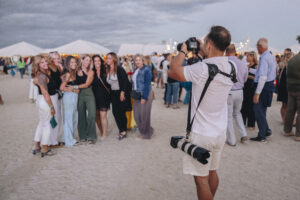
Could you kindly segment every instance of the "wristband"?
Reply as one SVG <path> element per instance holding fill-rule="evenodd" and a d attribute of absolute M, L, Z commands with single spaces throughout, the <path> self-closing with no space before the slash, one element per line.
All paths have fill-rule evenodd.
<path fill-rule="evenodd" d="M 77 90 L 78 89 L 78 85 L 74 85 L 73 88 L 73 89 Z"/>
<path fill-rule="evenodd" d="M 182 53 L 186 56 L 184 57 L 187 57 L 187 53 L 186 53 L 182 50 L 178 51 Z"/>
<path fill-rule="evenodd" d="M 52 105 L 48 107 L 50 107 L 50 109 L 54 109 L 54 106 Z"/>

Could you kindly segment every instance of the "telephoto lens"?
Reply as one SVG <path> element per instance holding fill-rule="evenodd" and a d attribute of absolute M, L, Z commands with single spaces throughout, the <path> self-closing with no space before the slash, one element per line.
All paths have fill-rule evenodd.
<path fill-rule="evenodd" d="M 204 165 L 208 163 L 207 159 L 211 156 L 210 155 L 209 151 L 201 147 L 195 145 L 185 140 L 185 137 L 181 136 L 172 136 L 171 139 L 170 145 L 174 148 L 180 148 L 181 150 L 194 158 Z"/>

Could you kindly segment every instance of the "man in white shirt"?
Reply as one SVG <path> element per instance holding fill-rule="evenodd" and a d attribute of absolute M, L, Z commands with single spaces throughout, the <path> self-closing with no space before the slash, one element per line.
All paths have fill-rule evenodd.
<path fill-rule="evenodd" d="M 235 56 L 236 52 L 235 46 L 236 45 L 232 44 L 227 47 L 226 51 L 226 55 L 230 61 L 234 63 L 237 67 L 237 71 L 236 78 L 237 76 L 237 81 L 233 86 L 229 94 L 227 103 L 228 105 L 228 116 L 227 139 L 227 144 L 231 146 L 235 146 L 236 145 L 236 141 L 234 129 L 233 124 L 233 118 L 235 119 L 239 134 L 240 134 L 242 143 L 246 142 L 248 139 L 247 134 L 242 116 L 241 111 L 242 104 L 243 100 L 243 91 L 244 85 L 247 80 L 248 76 L 248 68 L 245 62 L 242 61 Z"/>
<path fill-rule="evenodd" d="M 201 93 L 208 78 L 208 63 L 217 65 L 218 69 L 225 73 L 230 74 L 232 71 L 232 67 L 228 60 L 224 55 L 225 50 L 231 42 L 231 36 L 228 30 L 220 26 L 213 26 L 204 41 L 204 45 L 200 44 L 200 48 L 205 54 L 206 59 L 193 65 L 182 67 L 182 63 L 187 53 L 187 48 L 185 43 L 183 43 L 181 50 L 171 63 L 169 73 L 168 75 L 174 79 L 184 82 L 188 81 L 192 81 L 191 118 L 192 118 L 196 112 L 190 138 L 192 144 L 205 148 L 210 151 L 210 157 L 207 164 L 204 165 L 188 155 L 185 155 L 183 162 L 183 173 L 193 175 L 196 183 L 198 199 L 213 199 L 218 186 L 218 177 L 216 171 L 219 165 L 220 160 L 223 147 L 225 143 L 227 123 L 227 100 L 229 92 L 232 87 L 233 83 L 231 79 L 218 73 L 210 84 L 198 109 L 196 110 L 200 97 Z"/>
<path fill-rule="evenodd" d="M 164 88 L 163 73 L 163 66 L 161 66 L 161 62 L 164 60 L 164 56 L 160 56 L 160 58 L 155 51 L 154 56 L 151 57 L 151 61 L 154 65 L 157 71 L 157 76 L 156 74 L 157 82 L 157 89 L 159 86 L 159 84 L 161 84 L 161 88 Z"/>

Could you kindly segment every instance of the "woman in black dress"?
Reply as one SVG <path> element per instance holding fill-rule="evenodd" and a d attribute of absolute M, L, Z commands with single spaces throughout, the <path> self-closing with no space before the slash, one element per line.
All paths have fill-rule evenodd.
<path fill-rule="evenodd" d="M 247 62 L 249 63 L 248 68 L 249 69 L 248 78 L 245 84 L 244 83 L 243 94 L 243 101 L 241 111 L 244 122 L 244 123 L 250 130 L 254 130 L 255 128 L 255 116 L 253 108 L 253 97 L 255 92 L 255 88 L 253 86 L 254 79 L 258 62 L 257 63 L 257 58 L 256 53 L 252 51 L 247 54 Z"/>
<path fill-rule="evenodd" d="M 100 132 L 100 140 L 102 141 L 106 138 L 107 134 L 108 123 L 107 116 L 107 111 L 110 107 L 110 85 L 107 83 L 106 78 L 106 71 L 103 59 L 98 55 L 95 55 L 92 57 L 95 74 L 94 72 L 94 79 L 92 85 L 93 92 L 95 97 L 96 105 L 96 122 Z"/>
<path fill-rule="evenodd" d="M 279 73 L 278 79 L 277 92 L 278 93 L 277 100 L 282 102 L 281 111 L 280 109 L 282 120 L 282 122 L 284 125 L 288 99 L 287 84 L 287 75 L 286 77 L 287 69 L 287 64 L 290 59 L 292 55 L 291 52 L 287 52 L 287 50 L 285 50 L 284 55 L 284 59 L 278 64 L 282 67 Z"/>

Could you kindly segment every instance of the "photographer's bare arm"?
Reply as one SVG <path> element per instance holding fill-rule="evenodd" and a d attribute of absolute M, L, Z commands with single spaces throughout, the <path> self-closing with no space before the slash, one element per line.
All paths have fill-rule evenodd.
<path fill-rule="evenodd" d="M 183 62 L 186 56 L 187 52 L 187 48 L 185 43 L 183 43 L 178 55 L 172 60 L 170 66 L 170 70 L 168 72 L 168 76 L 174 79 L 182 82 L 186 82 L 187 81 L 184 75 L 184 69 L 182 65 Z"/>

